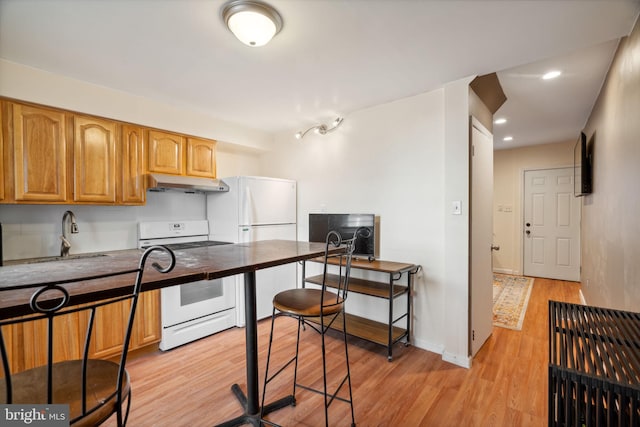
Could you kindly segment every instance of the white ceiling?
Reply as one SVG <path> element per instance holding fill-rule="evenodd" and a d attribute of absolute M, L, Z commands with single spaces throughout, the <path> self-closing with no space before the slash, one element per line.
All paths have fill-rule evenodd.
<path fill-rule="evenodd" d="M 584 126 L 620 37 L 629 34 L 640 10 L 640 0 L 591 0 L 587 1 L 539 0 L 456 1 L 452 0 L 267 0 L 283 15 L 284 29 L 264 48 L 251 48 L 239 43 L 223 24 L 219 14 L 224 0 L 0 0 L 0 58 L 199 112 L 266 132 L 293 131 L 349 113 L 359 109 L 428 91 L 463 77 L 497 72 L 508 99 L 497 115 L 504 115 L 510 122 L 495 129 L 496 148 L 573 139 Z M 538 77 L 552 67 L 565 72 L 558 80 L 543 82 Z M 500 140 L 507 132 L 515 137 L 510 146 Z"/>

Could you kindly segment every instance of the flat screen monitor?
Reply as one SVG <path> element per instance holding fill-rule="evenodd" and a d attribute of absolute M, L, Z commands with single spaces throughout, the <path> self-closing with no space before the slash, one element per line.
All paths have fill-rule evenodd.
<path fill-rule="evenodd" d="M 588 142 L 585 134 L 582 131 L 580 136 L 574 147 L 574 196 L 579 197 L 592 193 L 593 154 L 595 133 Z"/>
<path fill-rule="evenodd" d="M 368 237 L 359 236 L 356 240 L 354 253 L 354 257 L 360 258 L 375 259 L 376 236 L 375 223 L 375 214 L 341 214 L 311 213 L 309 216 L 309 242 L 325 242 L 328 232 L 333 230 L 338 232 L 344 238 L 351 238 L 356 230 L 360 227 L 367 227 L 370 232 Z"/>

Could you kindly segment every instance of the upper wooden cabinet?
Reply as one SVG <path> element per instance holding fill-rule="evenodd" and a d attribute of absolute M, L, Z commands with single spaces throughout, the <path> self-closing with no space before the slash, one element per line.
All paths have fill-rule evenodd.
<path fill-rule="evenodd" d="M 186 144 L 186 140 L 183 136 L 175 134 L 153 130 L 150 130 L 148 141 L 148 171 L 160 173 L 181 175 L 185 175 L 185 168 L 184 155 Z"/>
<path fill-rule="evenodd" d="M 122 124 L 121 145 L 121 164 L 120 168 L 121 172 L 121 176 L 118 202 L 125 204 L 144 204 L 146 193 L 144 183 L 144 128 L 134 125 Z"/>
<path fill-rule="evenodd" d="M 148 140 L 148 171 L 152 173 L 161 173 L 212 178 L 216 178 L 215 148 L 216 141 L 183 136 L 176 134 L 154 130 L 150 130 Z"/>
<path fill-rule="evenodd" d="M 66 137 L 65 114 L 58 111 L 18 104 L 13 104 L 12 112 L 13 116 L 13 164 L 15 201 L 65 202 L 68 198 L 67 174 L 68 156 L 69 149 Z"/>
<path fill-rule="evenodd" d="M 143 205 L 146 200 L 146 173 L 158 173 L 212 178 L 216 177 L 215 141 L 147 128 L 141 126 L 0 98 L 0 121 L 2 128 L 0 135 L 0 203 L 136 205 Z"/>
<path fill-rule="evenodd" d="M 74 202 L 116 203 L 116 122 L 89 117 L 79 116 L 74 116 Z"/>
<path fill-rule="evenodd" d="M 216 142 L 211 140 L 206 140 L 195 138 L 188 138 L 187 141 L 187 160 L 186 158 L 187 175 L 211 178 L 216 178 L 216 171 L 215 152 Z"/>

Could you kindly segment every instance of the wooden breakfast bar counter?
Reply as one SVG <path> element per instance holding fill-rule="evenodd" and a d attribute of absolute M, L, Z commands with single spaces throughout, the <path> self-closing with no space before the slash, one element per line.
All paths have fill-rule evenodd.
<path fill-rule="evenodd" d="M 246 398 L 237 383 L 232 386 L 232 390 L 244 407 L 244 414 L 223 424 L 229 426 L 249 423 L 257 426 L 261 424 L 258 390 L 258 376 L 256 298 L 256 270 L 314 258 L 324 254 L 326 244 L 279 240 L 268 240 L 255 242 L 196 248 L 175 251 L 176 265 L 172 272 L 163 275 L 151 267 L 153 260 L 163 264 L 160 255 L 153 254 L 149 259 L 144 275 L 142 290 L 145 291 L 202 280 L 209 280 L 244 273 L 246 329 L 245 327 L 247 390 Z M 26 284 L 62 280 L 136 268 L 143 250 L 126 250 L 103 253 L 99 256 L 90 256 L 60 261 L 16 264 L 0 267 L 0 288 L 11 288 Z M 129 281 L 111 278 L 91 287 L 82 286 L 82 282 L 67 288 L 73 305 L 121 295 Z M 0 319 L 29 313 L 28 303 L 32 292 L 18 289 L 5 293 L 0 304 Z M 292 396 L 267 405 L 264 414 L 292 403 Z"/>

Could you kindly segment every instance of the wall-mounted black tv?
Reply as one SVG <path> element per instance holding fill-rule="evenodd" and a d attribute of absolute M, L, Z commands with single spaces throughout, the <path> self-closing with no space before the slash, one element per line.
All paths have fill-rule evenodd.
<path fill-rule="evenodd" d="M 324 242 L 329 231 L 335 230 L 345 238 L 351 238 L 356 230 L 360 227 L 366 227 L 371 231 L 367 237 L 359 236 L 356 240 L 356 244 L 354 253 L 354 257 L 359 258 L 366 258 L 370 260 L 374 260 L 376 256 L 376 227 L 375 214 L 339 214 L 317 213 L 309 213 L 309 242 Z"/>
<path fill-rule="evenodd" d="M 595 132 L 588 142 L 584 131 L 580 135 L 574 147 L 574 196 L 579 197 L 592 193 L 593 185 L 592 181 L 593 171 L 593 158 L 594 142 Z"/>

